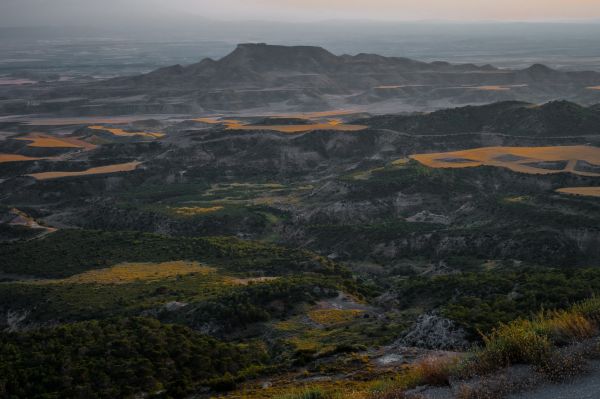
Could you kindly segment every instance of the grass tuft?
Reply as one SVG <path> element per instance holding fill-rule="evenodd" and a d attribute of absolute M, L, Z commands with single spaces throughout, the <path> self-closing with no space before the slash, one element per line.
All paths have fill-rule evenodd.
<path fill-rule="evenodd" d="M 476 361 L 484 368 L 495 368 L 508 366 L 517 363 L 540 364 L 551 352 L 552 344 L 550 340 L 547 336 L 539 334 L 535 325 L 532 321 L 519 319 L 507 324 L 502 324 L 497 328 L 493 330 L 491 334 L 483 337 L 485 345 L 481 352 L 478 356 Z"/>
<path fill-rule="evenodd" d="M 449 385 L 449 380 L 459 365 L 461 358 L 459 355 L 449 355 L 441 357 L 429 356 L 416 363 L 414 367 L 415 371 L 414 372 L 418 375 L 421 382 L 423 384 L 435 386 L 444 386 Z"/>
<path fill-rule="evenodd" d="M 373 399 L 403 399 L 405 391 L 421 385 L 442 386 L 449 386 L 449 380 L 455 373 L 460 364 L 462 357 L 456 354 L 449 354 L 442 356 L 429 356 L 420 360 L 403 372 L 392 378 L 378 381 L 372 388 L 370 398 Z"/>
<path fill-rule="evenodd" d="M 575 313 L 579 314 L 588 319 L 596 323 L 600 323 L 600 297 L 593 297 L 586 300 L 580 302 L 574 305 L 572 309 Z"/>
<path fill-rule="evenodd" d="M 570 311 L 555 311 L 544 314 L 540 314 L 533 322 L 533 328 L 542 334 L 550 338 L 554 343 L 559 344 L 569 343 L 574 340 L 581 340 L 589 338 L 597 334 L 597 329 L 596 324 L 578 312 L 572 310 Z"/>

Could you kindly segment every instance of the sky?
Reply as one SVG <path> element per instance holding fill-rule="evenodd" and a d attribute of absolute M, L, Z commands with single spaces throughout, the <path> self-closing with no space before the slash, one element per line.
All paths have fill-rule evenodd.
<path fill-rule="evenodd" d="M 432 20 L 443 21 L 551 21 L 600 20 L 600 0 L 0 0 L 0 25 L 7 26 L 42 25 L 98 25 L 131 21 L 151 21 L 164 18 L 199 17 L 221 20 L 259 20 L 283 22 L 304 22 L 349 19 L 399 21 Z"/>
<path fill-rule="evenodd" d="M 600 17 L 600 0 L 253 0 L 221 0 L 218 5 L 205 13 L 223 17 L 232 16 L 238 17 L 251 16 L 255 18 L 265 17 L 285 20 L 304 19 L 316 20 L 321 19 L 346 19 L 421 20 L 455 20 L 459 21 L 480 20 L 545 20 L 586 19 Z M 188 0 L 189 8 L 205 1 Z"/>

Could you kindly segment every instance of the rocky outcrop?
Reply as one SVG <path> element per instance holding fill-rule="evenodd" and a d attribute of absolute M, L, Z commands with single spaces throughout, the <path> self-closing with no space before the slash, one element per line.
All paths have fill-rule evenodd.
<path fill-rule="evenodd" d="M 14 332 L 19 331 L 23 329 L 28 326 L 27 319 L 30 313 L 30 312 L 26 310 L 8 310 L 5 312 L 0 314 L 0 330 L 10 332 Z"/>
<path fill-rule="evenodd" d="M 465 350 L 471 345 L 467 339 L 466 332 L 452 321 L 435 314 L 424 314 L 419 317 L 413 326 L 397 343 L 399 345 L 420 347 L 429 349 L 446 350 Z"/>

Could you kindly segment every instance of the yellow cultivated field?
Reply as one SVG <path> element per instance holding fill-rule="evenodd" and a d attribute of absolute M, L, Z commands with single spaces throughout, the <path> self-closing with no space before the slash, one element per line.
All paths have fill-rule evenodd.
<path fill-rule="evenodd" d="M 316 309 L 308 312 L 308 316 L 315 322 L 326 326 L 344 323 L 349 322 L 363 314 L 364 312 L 363 310 L 351 309 L 346 310 L 342 309 Z"/>
<path fill-rule="evenodd" d="M 396 166 L 400 166 L 408 164 L 410 161 L 410 159 L 408 158 L 403 158 L 396 160 L 392 162 L 392 165 Z"/>
<path fill-rule="evenodd" d="M 510 91 L 511 89 L 510 87 L 495 85 L 487 85 L 489 86 L 485 86 L 469 87 L 472 89 L 486 91 Z"/>
<path fill-rule="evenodd" d="M 600 165 L 600 147 L 581 146 L 530 147 L 487 147 L 458 151 L 441 153 L 419 154 L 409 156 L 424 165 L 434 168 L 458 168 L 475 167 L 484 165 L 507 168 L 517 172 L 532 174 L 549 174 L 565 172 L 586 176 L 600 176 L 600 174 L 574 170 L 577 160 L 585 161 L 592 164 Z M 541 162 L 558 162 L 567 161 L 566 167 L 560 170 L 552 169 L 546 169 L 526 164 Z"/>
<path fill-rule="evenodd" d="M 221 123 L 218 118 L 206 117 L 202 117 L 204 118 L 199 118 L 193 119 L 193 121 L 210 124 L 216 124 Z"/>
<path fill-rule="evenodd" d="M 199 215 L 216 212 L 225 208 L 222 206 L 214 206 L 212 207 L 185 207 L 173 208 L 173 211 L 177 214 L 183 216 L 194 216 Z"/>
<path fill-rule="evenodd" d="M 524 84 L 517 84 L 515 85 L 487 85 L 468 87 L 466 88 L 471 89 L 485 91 L 509 91 L 514 88 L 526 87 L 528 85 Z"/>
<path fill-rule="evenodd" d="M 215 117 L 204 117 L 202 118 L 197 118 L 192 120 L 194 121 L 209 124 L 224 124 L 228 125 L 233 124 L 241 124 L 243 123 L 237 120 L 227 119 L 222 119 Z"/>
<path fill-rule="evenodd" d="M 560 193 L 567 194 L 583 196 L 587 196 L 600 197 L 600 187 L 570 187 L 566 188 L 562 188 L 555 190 Z"/>
<path fill-rule="evenodd" d="M 15 138 L 16 140 L 31 141 L 28 145 L 30 147 L 55 148 L 79 148 L 92 149 L 96 147 L 96 146 L 79 139 L 67 137 L 57 137 L 39 133 L 32 133 L 24 137 Z"/>
<path fill-rule="evenodd" d="M 226 282 L 236 285 L 248 285 L 254 283 L 259 283 L 272 281 L 277 279 L 279 277 L 257 277 L 253 278 L 226 278 Z"/>
<path fill-rule="evenodd" d="M 54 172 L 44 172 L 31 174 L 27 175 L 39 180 L 43 180 L 67 177 L 72 177 L 90 175 L 103 174 L 132 171 L 136 169 L 142 162 L 134 161 L 126 163 L 110 165 L 99 167 L 91 168 L 84 171 L 68 171 L 62 172 L 58 171 Z"/>
<path fill-rule="evenodd" d="M 90 129 L 95 130 L 107 131 L 114 135 L 118 136 L 127 137 L 133 137 L 137 136 L 150 138 L 155 139 L 161 138 L 165 136 L 165 133 L 147 132 L 129 132 L 119 128 L 110 128 L 99 125 L 95 125 L 87 127 Z"/>
<path fill-rule="evenodd" d="M 227 130 L 240 130 L 247 131 L 266 130 L 277 131 L 283 133 L 302 133 L 317 130 L 357 131 L 366 129 L 368 126 L 346 124 L 340 119 L 334 118 L 323 121 L 316 121 L 310 124 L 284 125 L 250 125 L 238 120 L 230 119 L 221 119 L 217 117 L 204 117 L 193 119 L 195 121 L 210 124 L 221 124 L 225 125 Z M 343 110 L 338 111 L 329 111 L 309 113 L 289 114 L 285 114 L 269 116 L 271 118 L 292 118 L 309 120 L 355 114 L 357 111 Z"/>
<path fill-rule="evenodd" d="M 592 87 L 587 87 L 587 89 L 592 90 L 600 90 L 600 86 L 590 86 Z"/>
<path fill-rule="evenodd" d="M 530 200 L 530 197 L 528 196 L 513 196 L 515 197 L 510 197 L 504 198 L 505 201 L 511 203 L 521 203 L 526 202 Z"/>
<path fill-rule="evenodd" d="M 28 161 L 44 159 L 45 158 L 31 157 L 15 154 L 0 154 L 0 163 L 15 162 Z"/>
<path fill-rule="evenodd" d="M 124 284 L 136 281 L 155 281 L 195 273 L 208 274 L 215 273 L 216 269 L 202 265 L 196 262 L 176 261 L 171 262 L 157 263 L 123 263 L 108 268 L 88 271 L 80 274 L 63 279 L 57 280 L 48 280 L 41 282 L 44 283 L 95 284 Z"/>

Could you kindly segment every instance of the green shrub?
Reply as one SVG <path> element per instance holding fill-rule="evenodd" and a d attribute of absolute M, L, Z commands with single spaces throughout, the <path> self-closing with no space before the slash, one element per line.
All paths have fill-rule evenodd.
<path fill-rule="evenodd" d="M 507 324 L 502 324 L 488 335 L 483 337 L 485 346 L 480 354 L 478 359 L 484 366 L 491 365 L 498 367 L 521 363 L 532 364 L 541 364 L 551 354 L 552 348 L 552 343 L 548 337 L 539 333 L 534 323 L 528 320 L 519 319 Z"/>

